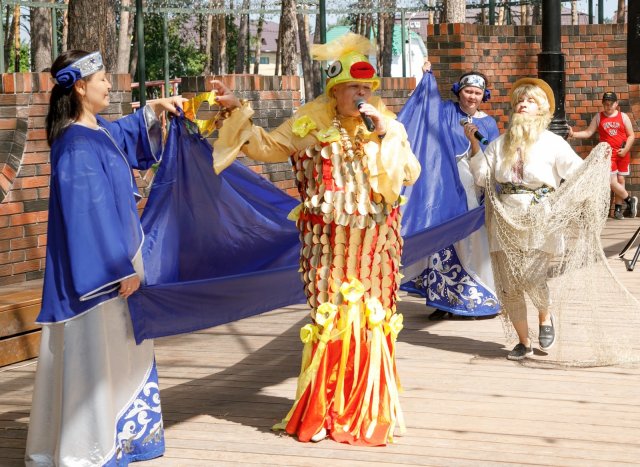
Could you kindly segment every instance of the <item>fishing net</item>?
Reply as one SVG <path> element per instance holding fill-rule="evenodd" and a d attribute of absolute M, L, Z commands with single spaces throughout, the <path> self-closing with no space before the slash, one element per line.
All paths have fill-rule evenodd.
<path fill-rule="evenodd" d="M 543 359 L 524 360 L 530 365 L 595 366 L 640 362 L 640 304 L 618 280 L 609 266 L 601 244 L 600 236 L 608 215 L 610 198 L 609 178 L 611 148 L 606 144 L 598 144 L 582 166 L 556 190 L 534 203 L 524 212 L 516 212 L 503 204 L 500 193 L 496 192 L 496 181 L 488 178 L 486 201 L 488 227 L 498 241 L 502 251 L 492 253 L 492 263 L 498 296 L 504 308 L 502 315 L 505 331 L 509 340 L 518 340 L 511 323 L 528 317 L 530 337 L 533 343 L 537 342 L 538 314 L 536 308 L 551 310 L 555 317 L 556 342 Z M 527 301 L 513 291 L 527 291 Z"/>

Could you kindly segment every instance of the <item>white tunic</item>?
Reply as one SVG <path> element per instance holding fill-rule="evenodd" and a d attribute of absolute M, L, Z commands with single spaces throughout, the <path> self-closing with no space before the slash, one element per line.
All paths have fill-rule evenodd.
<path fill-rule="evenodd" d="M 470 159 L 470 168 L 473 174 L 475 182 L 478 186 L 484 186 L 489 173 L 494 176 L 496 181 L 501 184 L 511 183 L 532 190 L 538 189 L 545 185 L 550 188 L 557 189 L 563 179 L 568 179 L 584 162 L 563 138 L 549 131 L 545 130 L 530 149 L 527 158 L 520 171 L 502 165 L 504 140 L 506 135 L 501 136 L 489 144 L 484 152 L 480 151 Z M 534 193 L 523 193 L 521 194 L 500 194 L 500 200 L 506 209 L 516 214 L 522 214 L 528 211 L 534 197 Z M 490 248 L 492 252 L 501 250 L 493 223 L 489 223 Z M 558 252 L 559 240 L 550 239 L 542 249 L 550 253 Z"/>

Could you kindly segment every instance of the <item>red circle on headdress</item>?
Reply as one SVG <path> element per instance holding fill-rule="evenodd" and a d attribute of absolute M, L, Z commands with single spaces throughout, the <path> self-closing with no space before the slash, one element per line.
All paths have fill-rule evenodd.
<path fill-rule="evenodd" d="M 365 61 L 360 61 L 362 62 L 357 62 L 352 65 L 350 69 L 350 73 L 353 78 L 360 79 L 369 79 L 374 77 L 375 71 L 373 67 L 370 63 Z"/>

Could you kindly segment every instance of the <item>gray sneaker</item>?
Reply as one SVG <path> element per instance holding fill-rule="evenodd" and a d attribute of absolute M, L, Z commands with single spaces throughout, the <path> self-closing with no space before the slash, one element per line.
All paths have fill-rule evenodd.
<path fill-rule="evenodd" d="M 630 213 L 630 217 L 634 218 L 637 216 L 638 198 L 635 196 L 631 196 L 631 198 L 628 204 L 629 205 Z"/>
<path fill-rule="evenodd" d="M 614 213 L 614 218 L 618 220 L 623 220 L 624 218 L 624 217 L 621 210 L 615 210 Z"/>
<path fill-rule="evenodd" d="M 553 314 L 550 315 L 551 325 L 539 325 L 539 343 L 540 349 L 545 350 L 545 351 L 549 349 L 554 345 L 555 341 L 555 318 Z"/>
<path fill-rule="evenodd" d="M 533 350 L 531 345 L 528 347 L 521 343 L 519 343 L 513 348 L 514 349 L 507 354 L 507 359 L 517 361 L 525 359 L 525 358 L 533 355 Z"/>

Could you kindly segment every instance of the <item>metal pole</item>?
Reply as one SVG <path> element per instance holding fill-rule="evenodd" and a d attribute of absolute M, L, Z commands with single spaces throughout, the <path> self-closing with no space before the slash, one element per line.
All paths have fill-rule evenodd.
<path fill-rule="evenodd" d="M 628 5 L 628 9 L 627 13 L 628 17 L 627 40 L 627 82 L 630 84 L 640 84 L 640 3 L 631 0 Z"/>
<path fill-rule="evenodd" d="M 402 46 L 401 44 L 402 62 L 402 76 L 406 78 L 406 60 L 405 39 L 406 41 L 405 32 L 405 10 L 401 10 L 401 40 Z"/>
<path fill-rule="evenodd" d="M 250 41 L 251 35 L 250 20 L 250 16 L 247 12 L 247 23 L 246 46 L 246 55 L 245 53 L 246 63 L 245 65 L 246 69 L 246 73 L 250 73 L 251 67 L 251 46 Z"/>
<path fill-rule="evenodd" d="M 327 28 L 326 23 L 326 4 L 325 0 L 319 0 L 319 4 L 320 26 L 320 43 L 325 44 L 327 40 L 326 39 Z"/>
<path fill-rule="evenodd" d="M 170 93 L 170 85 L 169 81 L 170 77 L 169 62 L 169 45 L 168 22 L 168 13 L 165 12 L 163 15 L 163 36 L 164 58 L 164 69 L 165 97 L 169 97 Z"/>
<path fill-rule="evenodd" d="M 327 40 L 326 35 L 327 32 L 326 27 L 326 5 L 325 0 L 319 0 L 320 29 L 320 40 L 321 44 L 326 44 Z M 324 65 L 321 64 L 320 68 L 321 70 L 321 91 L 324 92 L 326 88 L 326 71 Z"/>
<path fill-rule="evenodd" d="M 598 3 L 598 24 L 603 24 L 604 22 L 604 2 L 603 0 L 599 0 Z"/>
<path fill-rule="evenodd" d="M 491 25 L 495 25 L 495 16 L 496 0 L 489 0 L 489 24 Z"/>
<path fill-rule="evenodd" d="M 52 63 L 57 58 L 59 51 L 58 52 L 57 29 L 57 11 L 56 7 L 51 7 L 52 30 Z"/>
<path fill-rule="evenodd" d="M 143 0 L 136 0 L 136 30 L 138 45 L 138 66 L 137 66 L 139 86 L 139 92 L 140 96 L 139 99 L 140 107 L 146 106 L 146 86 L 145 84 L 146 78 L 144 44 L 143 6 Z"/>
<path fill-rule="evenodd" d="M 3 47 L 0 47 L 0 73 L 5 73 L 4 50 L 4 40 L 5 42 L 3 25 L 4 19 L 2 12 L 4 11 L 4 1 L 0 0 L 0 43 Z"/>
<path fill-rule="evenodd" d="M 589 24 L 593 24 L 594 17 L 593 16 L 593 0 L 589 0 L 588 3 L 588 12 Z"/>
<path fill-rule="evenodd" d="M 542 0 L 542 38 L 541 45 L 542 51 L 538 56 L 538 76 L 549 84 L 553 91 L 556 103 L 556 107 L 553 119 L 550 125 L 549 130 L 565 138 L 569 135 L 564 105 L 565 101 L 565 57 L 561 50 L 561 0 Z"/>

